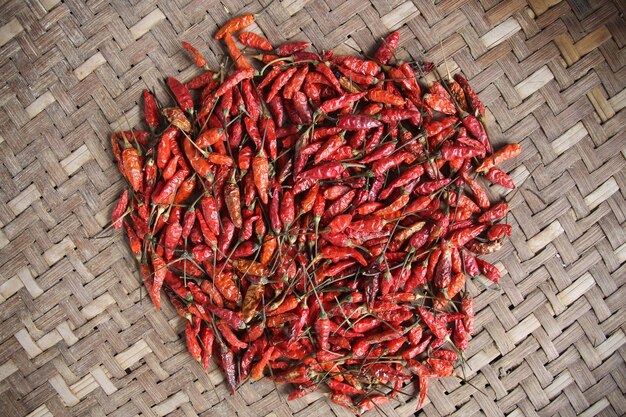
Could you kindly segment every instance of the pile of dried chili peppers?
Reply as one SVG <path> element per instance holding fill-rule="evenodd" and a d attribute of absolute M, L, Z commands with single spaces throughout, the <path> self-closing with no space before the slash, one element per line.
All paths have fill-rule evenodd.
<path fill-rule="evenodd" d="M 273 48 L 267 40 L 252 32 L 238 32 L 254 21 L 252 14 L 233 18 L 214 37 L 224 41 L 233 65 L 231 73 L 210 71 L 203 56 L 188 43 L 182 42 L 204 73 L 184 84 L 172 77 L 166 80 L 177 105 L 160 108 L 151 92 L 144 90 L 144 115 L 148 130 L 121 131 L 110 138 L 119 169 L 129 184 L 113 211 L 113 227 L 125 229 L 149 294 L 158 309 L 162 290 L 186 322 L 186 342 L 191 355 L 207 367 L 212 356 L 223 369 L 233 393 L 239 383 L 269 374 L 274 381 L 296 385 L 290 399 L 301 397 L 325 383 L 331 391 L 331 401 L 360 413 L 393 399 L 411 380 L 418 380 L 419 408 L 423 405 L 430 379 L 454 375 L 454 364 L 467 346 L 474 327 L 473 299 L 464 290 L 466 279 L 481 275 L 497 283 L 501 276 L 497 267 L 477 257 L 497 251 L 512 228 L 503 222 L 509 208 L 505 202 L 491 203 L 478 177 L 507 188 L 515 188 L 512 179 L 496 165 L 520 153 L 520 145 L 510 144 L 493 151 L 481 119 L 486 109 L 462 75 L 426 86 L 422 78 L 434 65 L 401 63 L 393 59 L 400 34 L 390 33 L 372 59 L 305 51 L 309 43 L 296 41 Z M 233 36 L 246 46 L 263 52 L 253 57 L 262 62 L 255 70 Z"/>

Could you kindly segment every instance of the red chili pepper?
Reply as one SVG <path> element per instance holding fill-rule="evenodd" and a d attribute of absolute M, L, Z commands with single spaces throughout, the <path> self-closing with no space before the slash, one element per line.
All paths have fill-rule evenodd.
<path fill-rule="evenodd" d="M 257 86 L 257 90 L 260 91 L 269 84 L 276 79 L 276 77 L 282 73 L 282 69 L 279 67 L 274 67 Z M 271 100 L 267 100 L 268 102 Z"/>
<path fill-rule="evenodd" d="M 414 192 L 418 194 L 427 195 L 431 194 L 436 191 L 446 186 L 451 182 L 451 178 L 445 178 L 437 180 L 427 181 L 422 183 L 414 189 Z"/>
<path fill-rule="evenodd" d="M 496 283 L 501 279 L 501 275 L 499 270 L 493 265 L 487 262 L 480 259 L 481 258 L 476 258 L 476 262 L 481 273 L 490 280 Z"/>
<path fill-rule="evenodd" d="M 325 246 L 320 252 L 320 257 L 323 259 L 330 259 L 334 262 L 336 262 L 350 258 L 354 259 L 362 265 L 367 267 L 367 262 L 358 250 L 351 248 L 345 248 L 330 246 Z"/>
<path fill-rule="evenodd" d="M 227 34 L 236 32 L 246 27 L 251 25 L 254 21 L 254 15 L 250 14 L 245 14 L 234 17 L 221 27 L 215 35 L 214 37 L 217 41 L 222 38 Z"/>
<path fill-rule="evenodd" d="M 485 175 L 486 178 L 493 183 L 500 185 L 506 188 L 512 189 L 516 188 L 514 183 L 510 176 L 500 169 L 496 167 L 492 167 Z"/>
<path fill-rule="evenodd" d="M 244 31 L 239 33 L 238 38 L 241 43 L 249 47 L 269 52 L 273 50 L 273 48 L 268 40 L 261 36 L 255 33 L 251 32 Z"/>
<path fill-rule="evenodd" d="M 215 92 L 214 95 L 215 98 L 221 97 L 223 94 L 230 90 L 244 80 L 252 78 L 254 74 L 254 68 L 242 68 L 244 69 L 239 69 L 228 76 L 225 80 Z"/>
<path fill-rule="evenodd" d="M 122 152 L 122 158 L 124 173 L 132 188 L 136 192 L 143 192 L 143 185 L 142 164 L 140 155 L 136 149 L 126 142 L 125 148 Z"/>
<path fill-rule="evenodd" d="M 319 107 L 319 111 L 324 113 L 328 113 L 350 106 L 359 100 L 367 95 L 367 92 L 359 92 L 361 93 L 348 94 L 344 94 L 336 98 L 328 100 L 322 103 Z"/>
<path fill-rule="evenodd" d="M 287 83 L 296 72 L 299 69 L 296 67 L 292 67 L 281 73 L 276 77 L 270 89 L 270 91 L 266 97 L 266 101 L 270 102 Z"/>
<path fill-rule="evenodd" d="M 126 188 L 122 194 L 119 199 L 114 208 L 111 215 L 112 221 L 114 228 L 118 229 L 122 227 L 122 220 L 120 219 L 125 212 L 128 206 L 129 198 L 129 192 Z"/>
<path fill-rule="evenodd" d="M 223 39 L 225 43 L 227 51 L 234 64 L 237 69 L 248 69 L 253 68 L 251 64 L 241 52 L 237 46 L 235 42 L 234 37 L 229 33 L 224 35 Z"/>
<path fill-rule="evenodd" d="M 186 111 L 193 112 L 194 104 L 188 89 L 181 83 L 173 77 L 167 77 L 167 83 L 175 98 L 180 107 Z"/>
<path fill-rule="evenodd" d="M 333 73 L 328 64 L 324 62 L 320 62 L 316 67 L 316 71 L 324 77 L 321 78 L 325 78 L 331 87 L 332 86 L 339 94 L 343 94 L 343 90 L 338 80 Z M 320 82 L 318 81 L 313 81 L 313 75 L 317 73 L 311 72 L 307 78 L 311 78 L 310 82 Z"/>
<path fill-rule="evenodd" d="M 210 358 L 212 357 L 213 344 L 214 340 L 214 334 L 211 328 L 206 326 L 202 328 L 200 335 L 200 339 L 202 347 L 202 358 L 201 358 L 204 369 L 208 368 Z"/>
<path fill-rule="evenodd" d="M 376 63 L 372 61 L 366 61 L 356 57 L 350 56 L 336 56 L 333 61 L 337 64 L 342 65 L 351 70 L 361 74 L 366 75 L 376 76 L 380 71 L 380 66 Z"/>
<path fill-rule="evenodd" d="M 484 127 L 481 122 L 472 115 L 468 114 L 461 119 L 463 125 L 471 135 L 479 141 L 490 154 L 492 149 L 488 136 Z"/>
<path fill-rule="evenodd" d="M 405 99 L 395 94 L 385 90 L 379 89 L 371 89 L 367 95 L 369 100 L 376 102 L 390 105 L 399 107 L 405 105 Z"/>
<path fill-rule="evenodd" d="M 465 94 L 466 99 L 469 106 L 475 116 L 479 117 L 484 116 L 485 112 L 485 108 L 481 101 L 476 93 L 465 78 L 458 72 L 455 76 L 456 81 L 460 84 Z"/>
<path fill-rule="evenodd" d="M 187 88 L 192 89 L 203 89 L 202 96 L 202 101 L 204 101 L 205 96 L 217 88 L 218 84 L 217 80 L 215 79 L 216 75 L 213 71 L 206 71 L 201 74 L 195 77 L 190 81 L 185 84 Z"/>
<path fill-rule="evenodd" d="M 190 43 L 184 41 L 180 43 L 183 47 L 185 49 L 193 55 L 195 65 L 201 68 L 205 67 L 207 64 L 206 60 L 198 50 L 193 47 Z"/>
<path fill-rule="evenodd" d="M 345 142 L 342 136 L 337 135 L 333 135 L 325 141 L 319 150 L 315 155 L 314 160 L 314 164 L 318 165 L 321 162 L 328 159 L 328 158 L 342 146 L 343 146 Z"/>
<path fill-rule="evenodd" d="M 309 66 L 304 66 L 299 68 L 287 83 L 283 90 L 283 97 L 286 99 L 292 99 L 295 93 L 300 90 L 304 82 L 309 70 Z"/>
<path fill-rule="evenodd" d="M 282 57 L 287 56 L 292 54 L 303 50 L 310 46 L 310 42 L 303 42 L 297 41 L 283 44 L 277 47 L 274 51 L 277 55 Z"/>
<path fill-rule="evenodd" d="M 203 131 L 198 137 L 195 141 L 196 146 L 203 149 L 214 145 L 220 141 L 223 141 L 225 137 L 223 129 L 219 128 L 212 128 Z"/>
<path fill-rule="evenodd" d="M 490 203 L 489 198 L 487 194 L 483 188 L 474 180 L 470 176 L 463 172 L 462 177 L 465 183 L 467 184 L 474 195 L 477 204 L 480 208 L 485 209 L 490 207 Z"/>
<path fill-rule="evenodd" d="M 500 219 L 504 217 L 508 213 L 509 207 L 507 203 L 503 203 L 501 202 L 492 207 L 487 211 L 482 214 L 478 219 L 479 222 L 484 223 L 489 223 Z"/>
<path fill-rule="evenodd" d="M 399 42 L 400 37 L 400 33 L 398 31 L 394 31 L 386 37 L 373 56 L 375 60 L 382 64 L 387 64 L 392 57 L 395 50 Z"/>
<path fill-rule="evenodd" d="M 186 324 L 185 336 L 188 350 L 193 358 L 199 361 L 201 360 L 202 350 L 198 341 L 196 335 L 192 326 L 191 322 L 187 321 Z"/>
<path fill-rule="evenodd" d="M 337 127 L 346 130 L 359 130 L 375 128 L 381 126 L 381 122 L 377 120 L 371 118 L 367 116 L 357 115 L 342 115 L 338 117 Z"/>

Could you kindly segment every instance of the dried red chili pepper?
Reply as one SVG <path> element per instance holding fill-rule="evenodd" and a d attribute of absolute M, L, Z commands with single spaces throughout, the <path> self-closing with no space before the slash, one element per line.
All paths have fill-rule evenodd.
<path fill-rule="evenodd" d="M 512 232 L 512 226 L 507 224 L 496 224 L 491 226 L 487 232 L 487 238 L 492 241 L 503 238 L 506 235 L 511 236 Z"/>
<path fill-rule="evenodd" d="M 492 167 L 485 175 L 486 178 L 493 183 L 500 185 L 506 188 L 512 189 L 516 188 L 514 183 L 510 176 L 500 169 L 496 167 Z"/>
<path fill-rule="evenodd" d="M 268 40 L 261 36 L 255 33 L 251 32 L 244 31 L 239 33 L 238 38 L 241 43 L 249 47 L 269 52 L 273 50 L 273 48 Z"/>
<path fill-rule="evenodd" d="M 129 191 L 125 190 L 120 197 L 113 210 L 111 215 L 112 221 L 114 228 L 118 229 L 122 227 L 122 223 L 121 216 L 125 213 L 128 206 L 129 198 Z"/>
<path fill-rule="evenodd" d="M 230 33 L 226 33 L 223 38 L 228 53 L 234 64 L 237 69 L 248 69 L 253 68 L 251 64 L 241 52 L 237 46 L 233 37 Z"/>
<path fill-rule="evenodd" d="M 186 111 L 193 112 L 194 106 L 189 90 L 181 83 L 173 77 L 167 77 L 167 83 L 175 98 L 180 107 Z"/>
<path fill-rule="evenodd" d="M 400 37 L 400 33 L 398 31 L 394 31 L 387 36 L 383 41 L 374 55 L 375 60 L 382 64 L 387 64 L 392 57 L 395 50 L 399 42 Z"/>
<path fill-rule="evenodd" d="M 484 116 L 485 112 L 485 108 L 478 96 L 474 90 L 470 85 L 466 79 L 458 72 L 455 76 L 456 81 L 459 83 L 463 90 L 469 106 L 475 116 L 479 117 Z"/>
<path fill-rule="evenodd" d="M 236 32 L 242 29 L 251 25 L 254 21 L 254 15 L 250 14 L 245 14 L 234 17 L 224 24 L 218 31 L 214 37 L 217 41 L 222 38 L 227 34 Z"/>
<path fill-rule="evenodd" d="M 502 203 L 502 202 L 495 205 L 478 217 L 478 221 L 482 223 L 489 223 L 500 219 L 504 217 L 508 213 L 509 207 L 507 203 Z"/>
<path fill-rule="evenodd" d="M 200 68 L 206 67 L 207 63 L 206 60 L 198 50 L 193 47 L 190 43 L 184 41 L 180 43 L 183 47 L 185 49 L 193 55 L 195 65 L 199 67 Z"/>
<path fill-rule="evenodd" d="M 266 101 L 270 102 L 287 83 L 296 72 L 298 69 L 297 67 L 293 67 L 286 70 L 278 75 L 273 82 L 269 92 L 266 97 Z"/>
<path fill-rule="evenodd" d="M 213 95 L 216 99 L 221 96 L 225 93 L 230 90 L 235 86 L 242 82 L 243 80 L 252 78 L 254 74 L 254 68 L 242 68 L 244 69 L 239 69 L 228 76 L 216 91 Z"/>
<path fill-rule="evenodd" d="M 277 47 L 274 51 L 278 56 L 287 56 L 292 54 L 303 50 L 310 46 L 310 42 L 294 41 L 296 42 L 285 43 Z"/>

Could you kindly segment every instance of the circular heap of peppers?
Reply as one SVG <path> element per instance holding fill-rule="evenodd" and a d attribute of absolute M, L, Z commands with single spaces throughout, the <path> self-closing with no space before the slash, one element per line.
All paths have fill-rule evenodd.
<path fill-rule="evenodd" d="M 129 184 L 113 210 L 113 227 L 125 229 L 148 292 L 158 309 L 162 291 L 186 321 L 185 339 L 191 355 L 207 367 L 212 356 L 223 369 L 233 393 L 242 382 L 269 374 L 273 380 L 295 385 L 291 398 L 301 397 L 326 383 L 332 401 L 360 413 L 389 401 L 414 379 L 418 382 L 418 409 L 424 404 L 429 379 L 454 375 L 454 365 L 474 331 L 474 302 L 465 289 L 466 280 L 481 275 L 496 283 L 501 278 L 498 268 L 476 256 L 498 251 L 512 227 L 503 221 L 509 209 L 505 202 L 491 203 L 478 177 L 507 188 L 516 187 L 510 177 L 495 165 L 520 153 L 519 145 L 510 144 L 493 151 L 481 119 L 486 109 L 462 75 L 426 86 L 421 77 L 434 65 L 396 62 L 392 56 L 400 38 L 396 31 L 386 38 L 372 59 L 307 52 L 307 42 L 293 42 L 273 48 L 264 37 L 243 31 L 237 38 L 248 47 L 267 52 L 256 56 L 266 66 L 256 70 L 239 50 L 232 34 L 253 23 L 252 15 L 234 17 L 215 36 L 225 42 L 234 66 L 229 74 L 210 71 L 203 56 L 189 42 L 182 45 L 205 72 L 185 84 L 171 77 L 166 81 L 177 104 L 160 109 L 152 93 L 144 90 L 145 129 L 112 134 L 111 143 L 118 167 Z"/>

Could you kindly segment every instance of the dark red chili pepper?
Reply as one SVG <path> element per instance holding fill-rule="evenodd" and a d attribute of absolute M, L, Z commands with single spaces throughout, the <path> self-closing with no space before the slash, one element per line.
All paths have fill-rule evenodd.
<path fill-rule="evenodd" d="M 216 99 L 237 85 L 245 79 L 249 79 L 253 77 L 254 73 L 254 68 L 245 68 L 243 69 L 239 69 L 227 77 L 225 80 L 215 92 L 213 95 Z"/>
<path fill-rule="evenodd" d="M 499 270 L 492 264 L 482 260 L 479 258 L 475 258 L 479 269 L 482 274 L 490 280 L 496 283 L 501 279 L 501 275 Z"/>
<path fill-rule="evenodd" d="M 286 99 L 292 99 L 295 93 L 300 90 L 304 82 L 309 70 L 309 66 L 304 66 L 299 68 L 287 83 L 283 90 L 283 97 Z"/>
<path fill-rule="evenodd" d="M 367 116 L 357 115 L 342 115 L 338 117 L 337 127 L 346 130 L 358 130 L 369 129 L 378 127 L 382 125 L 380 121 L 374 119 Z"/>
<path fill-rule="evenodd" d="M 173 77 L 167 77 L 167 83 L 175 98 L 180 107 L 186 111 L 193 112 L 194 105 L 189 90 L 181 83 Z"/>
<path fill-rule="evenodd" d="M 316 67 L 316 71 L 318 71 L 329 83 L 329 85 L 333 87 L 339 94 L 343 94 L 343 90 L 338 80 L 333 73 L 328 64 L 324 62 L 320 62 Z M 311 76 L 316 73 L 309 73 L 309 76 Z M 315 81 L 309 81 L 312 82 L 317 82 Z"/>
<path fill-rule="evenodd" d="M 460 84 L 465 94 L 466 99 L 469 106 L 475 116 L 480 117 L 484 116 L 485 112 L 485 108 L 483 104 L 478 97 L 476 93 L 465 78 L 458 72 L 455 76 L 456 81 Z"/>
<path fill-rule="evenodd" d="M 187 88 L 192 89 L 203 89 L 202 96 L 203 100 L 205 97 L 205 95 L 211 92 L 216 89 L 218 85 L 218 81 L 216 79 L 216 74 L 212 71 L 206 71 L 201 74 L 195 77 L 190 81 L 185 84 Z"/>
<path fill-rule="evenodd" d="M 311 124 L 313 115 L 306 96 L 303 92 L 298 91 L 293 95 L 293 99 L 291 100 L 291 104 L 293 108 L 299 117 L 301 124 Z"/>
<path fill-rule="evenodd" d="M 506 235 L 511 236 L 512 232 L 512 226 L 508 224 L 496 224 L 492 226 L 487 232 L 487 236 L 489 240 L 495 240 L 503 238 Z"/>
<path fill-rule="evenodd" d="M 303 50 L 310 46 L 310 42 L 303 42 L 297 41 L 295 42 L 285 43 L 277 47 L 274 51 L 278 56 L 287 56 L 292 54 Z"/>
<path fill-rule="evenodd" d="M 295 73 L 299 69 L 296 67 L 292 67 L 281 73 L 275 79 L 271 87 L 270 91 L 266 97 L 266 101 L 270 102 L 287 83 Z"/>

